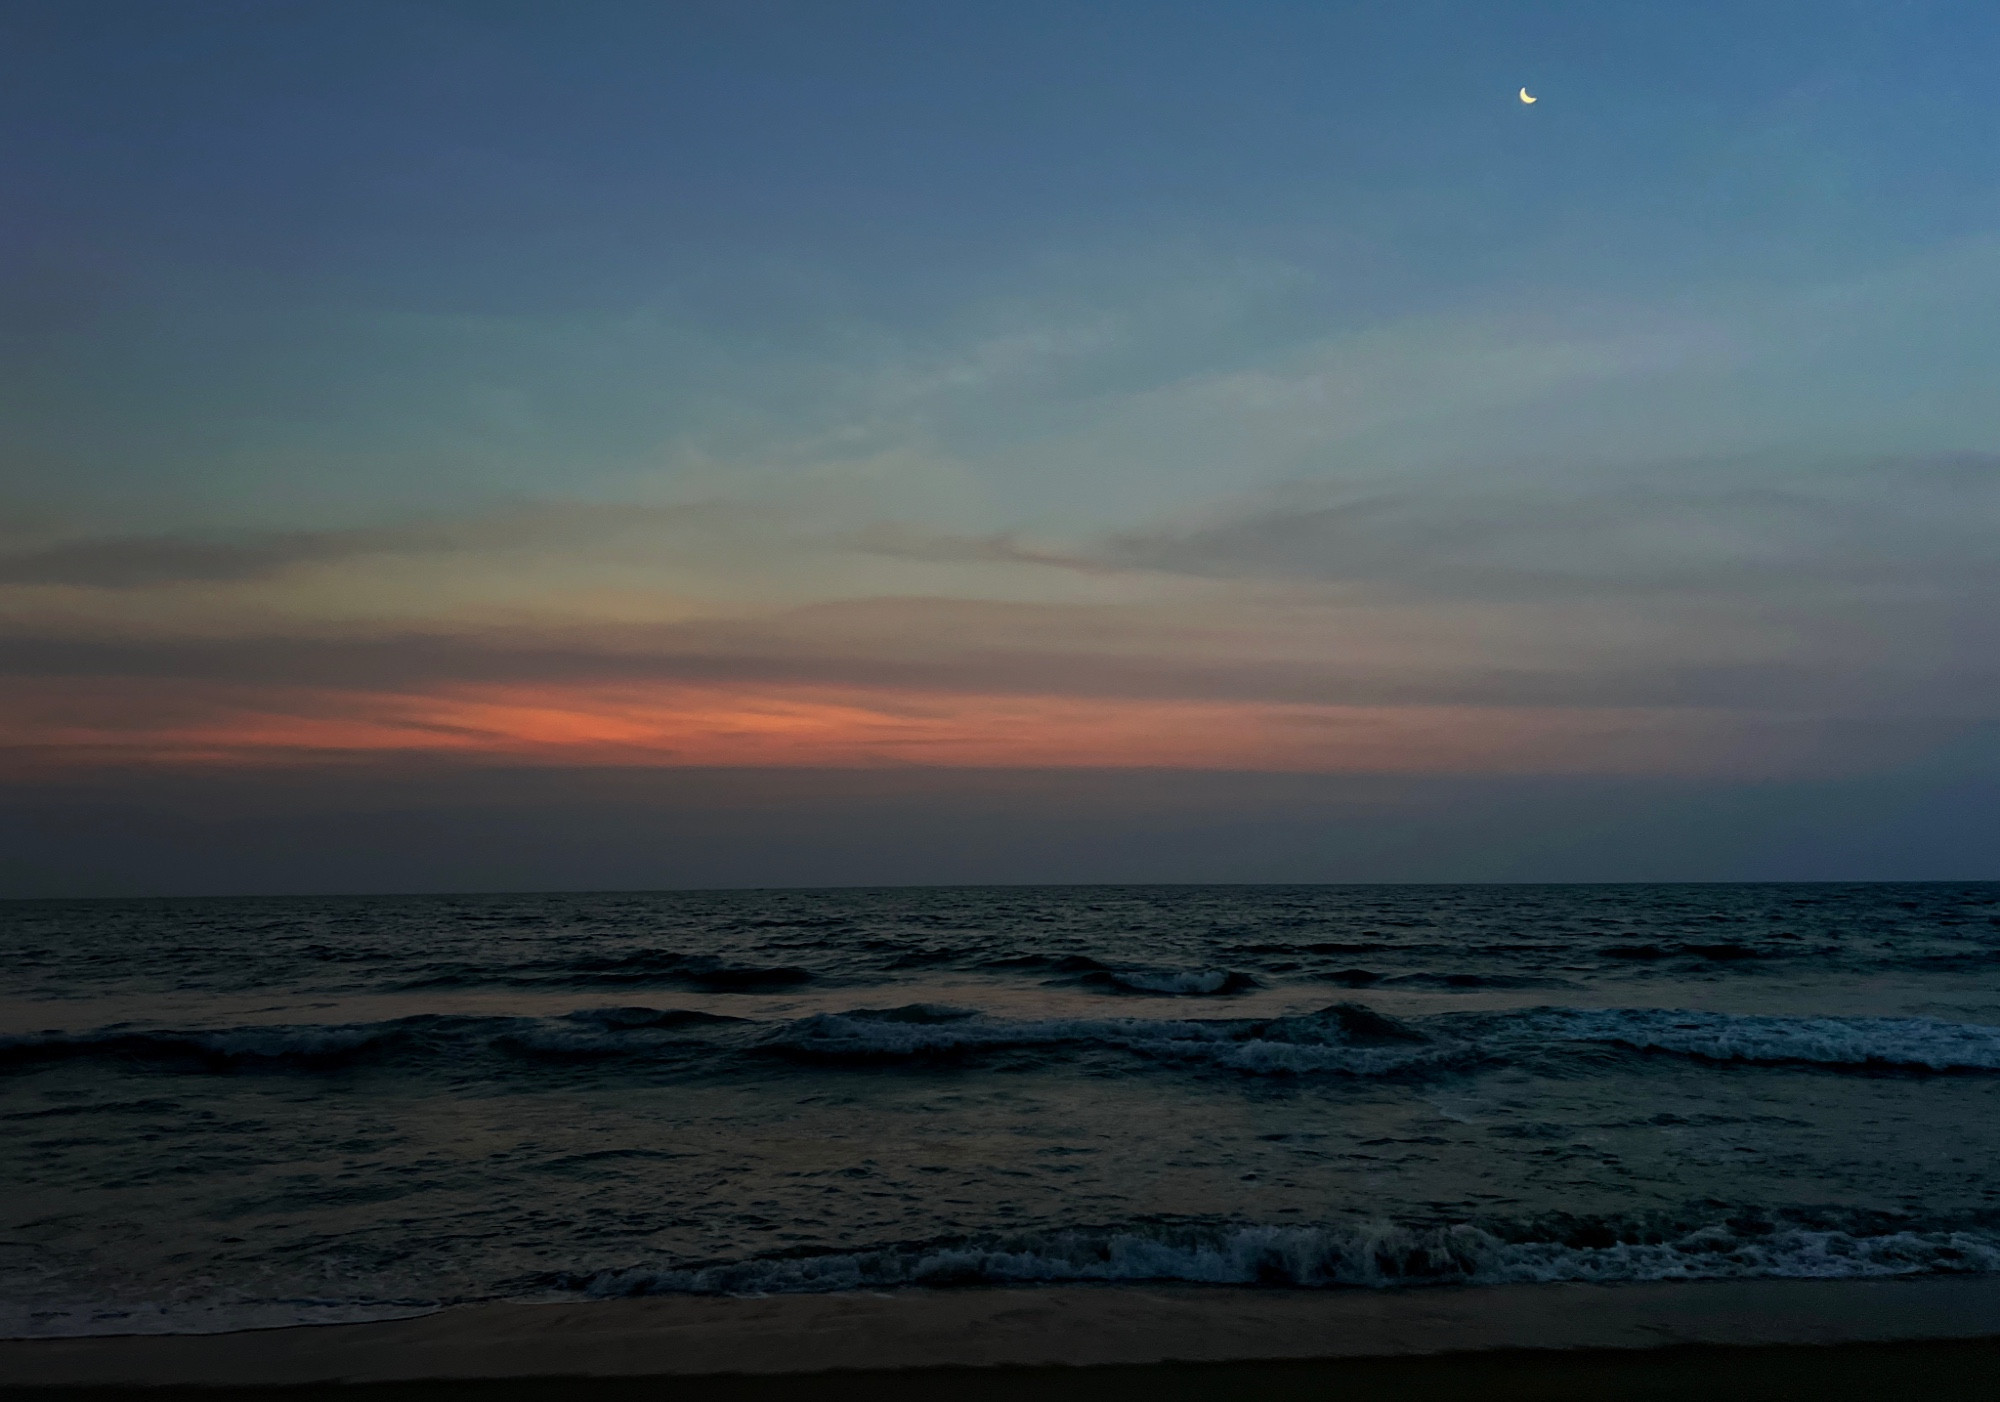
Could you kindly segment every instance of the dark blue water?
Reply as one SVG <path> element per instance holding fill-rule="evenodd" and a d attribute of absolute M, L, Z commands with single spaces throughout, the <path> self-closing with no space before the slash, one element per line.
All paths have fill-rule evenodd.
<path fill-rule="evenodd" d="M 0 905 L 1 1333 L 179 1330 L 382 1316 L 472 1299 L 1056 1281 L 1168 1279 L 1338 1287 L 1481 1281 L 2000 1271 L 2000 885 L 1086 888 L 41 903 Z"/>

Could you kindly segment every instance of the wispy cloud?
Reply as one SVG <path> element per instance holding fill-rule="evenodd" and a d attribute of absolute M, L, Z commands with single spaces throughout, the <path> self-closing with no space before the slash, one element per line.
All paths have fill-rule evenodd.
<path fill-rule="evenodd" d="M 1993 718 L 2000 639 L 2000 572 L 1988 540 L 2000 507 L 2000 459 L 1958 454 L 1868 461 L 1701 461 L 1594 473 L 1552 467 L 1471 486 L 1456 472 L 1387 488 L 1309 482 L 1227 498 L 1150 527 L 1060 539 L 1026 532 L 982 534 L 720 503 L 677 506 L 528 505 L 395 527 L 193 540 L 183 536 L 74 538 L 17 550 L 0 567 L 0 667 L 10 678 L 13 752 L 99 764 L 118 754 L 215 758 L 424 749 L 608 763 L 1098 765 L 1495 772 L 1570 766 L 1609 773 L 1884 764 Z M 375 612 L 385 574 L 402 613 Z"/>
<path fill-rule="evenodd" d="M 1478 597 L 1607 591 L 1620 594 L 1671 591 L 1712 595 L 1853 584 L 1933 581 L 1939 585 L 2000 580 L 1989 524 L 2000 517 L 2000 457 L 1977 453 L 1839 463 L 1741 460 L 1656 464 L 1643 469 L 1529 471 L 1486 482 L 1451 479 L 1356 491 L 1333 486 L 1302 487 L 1201 520 L 1115 535 L 1097 549 L 1097 558 L 1136 567 L 1223 577 L 1363 583 L 1412 594 Z"/>
<path fill-rule="evenodd" d="M 109 537 L 71 541 L 0 555 L 0 585 L 52 585 L 102 589 L 132 589 L 182 583 L 234 583 L 270 579 L 297 565 L 346 559 L 380 550 L 383 544 L 364 533 L 287 532 L 245 540 L 206 540 L 177 535 Z"/>
<path fill-rule="evenodd" d="M 670 506 L 537 501 L 421 520 L 404 525 L 321 530 L 239 531 L 207 536 L 189 533 L 47 536 L 0 548 L 0 587 L 45 585 L 108 590 L 139 590 L 187 584 L 253 584 L 273 580 L 302 567 L 335 565 L 386 556 L 468 559 L 481 556 L 605 552 L 624 554 L 754 529 L 769 538 L 775 523 L 771 511 L 739 504 L 700 502 Z"/>
<path fill-rule="evenodd" d="M 1777 726 L 1767 717 L 1696 708 L 1350 705 L 826 686 L 460 684 L 412 692 L 159 681 L 142 685 L 120 682 L 19 687 L 0 710 L 17 742 L 0 749 L 4 767 L 295 763 L 337 756 L 468 755 L 505 763 L 722 767 L 1140 768 L 1369 774 L 1784 773 L 1826 746 L 1824 727 Z"/>

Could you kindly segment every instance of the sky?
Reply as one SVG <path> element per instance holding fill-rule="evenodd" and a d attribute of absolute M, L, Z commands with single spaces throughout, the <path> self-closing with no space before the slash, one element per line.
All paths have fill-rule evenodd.
<path fill-rule="evenodd" d="M 0 895 L 953 881 L 1915 878 L 2000 877 L 2000 231 L 2000 8 L 1957 0 L 1573 2 L 606 3 L 8 0 L 0 26 Z"/>

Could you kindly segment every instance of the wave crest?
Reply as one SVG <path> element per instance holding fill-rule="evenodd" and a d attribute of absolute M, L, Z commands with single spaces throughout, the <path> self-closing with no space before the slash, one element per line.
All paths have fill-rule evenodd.
<path fill-rule="evenodd" d="M 1397 1020 L 1357 1003 L 1338 1003 L 1311 1013 L 1276 1018 L 992 1017 L 973 1009 L 928 1004 L 816 1014 L 791 1023 L 762 1022 L 688 1010 L 636 1006 L 582 1009 L 557 1017 L 423 1015 L 376 1023 L 152 1030 L 119 1025 L 85 1032 L 0 1037 L 0 1073 L 77 1059 L 140 1062 L 210 1072 L 253 1070 L 331 1071 L 368 1064 L 493 1055 L 540 1061 L 658 1062 L 694 1051 L 774 1056 L 826 1065 L 919 1065 L 1011 1053 L 1035 1053 L 1054 1058 L 1117 1054 L 1157 1064 L 1265 1075 L 1329 1074 L 1368 1077 L 1433 1074 L 1562 1054 L 1565 1047 L 1596 1045 L 1717 1064 L 1799 1066 L 1850 1074 L 1988 1074 L 2000 1072 L 2000 1027 L 1916 1018 L 1788 1017 L 1651 1009 L 1539 1008 Z"/>
<path fill-rule="evenodd" d="M 1511 1016 L 1520 1024 L 1503 1030 L 1510 1039 L 1524 1040 L 1536 1037 L 1621 1046 L 1640 1051 L 1677 1054 L 1705 1061 L 1809 1065 L 1840 1069 L 1918 1070 L 1936 1072 L 2000 1071 L 2000 1027 L 1945 1022 L 1924 1018 L 1840 1017 L 1791 1017 L 1668 1010 L 1624 1009 L 1590 1010 L 1542 1008 Z"/>
<path fill-rule="evenodd" d="M 913 1020 L 871 1012 L 817 1015 L 795 1023 L 764 1044 L 767 1050 L 811 1061 L 865 1063 L 950 1060 L 985 1053 L 1036 1049 L 1115 1050 L 1159 1060 L 1203 1064 L 1256 1073 L 1344 1072 L 1355 1075 L 1384 1075 L 1461 1057 L 1464 1048 L 1435 1046 L 1424 1034 L 1358 1005 L 1340 1004 L 1311 1015 L 1264 1020 L 1109 1018 L 996 1019 L 967 1014 L 947 1020 Z"/>
<path fill-rule="evenodd" d="M 827 1292 L 871 1288 L 1026 1284 L 1172 1282 L 1316 1289 L 1569 1282 L 1599 1283 L 1717 1279 L 1830 1279 L 2000 1272 L 2000 1236 L 1960 1230 L 1859 1233 L 1836 1229 L 1712 1223 L 1670 1237 L 1583 1244 L 1562 1240 L 1511 1240 L 1473 1224 L 1425 1228 L 1375 1223 L 1354 1226 L 1133 1229 L 893 1246 L 862 1252 L 768 1258 L 677 1268 L 630 1268 L 556 1277 L 550 1284 L 596 1297 L 681 1293 L 726 1294 Z"/>

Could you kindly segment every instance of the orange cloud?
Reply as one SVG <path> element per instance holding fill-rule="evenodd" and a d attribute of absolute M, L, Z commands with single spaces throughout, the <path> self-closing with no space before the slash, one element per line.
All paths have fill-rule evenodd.
<path fill-rule="evenodd" d="M 1263 701 L 974 693 L 835 685 L 569 684 L 462 684 L 415 693 L 144 680 L 64 680 L 17 688 L 1 710 L 16 758 L 60 766 L 110 763 L 245 764 L 331 756 L 453 755 L 510 762 L 648 766 L 841 767 L 908 765 L 1019 768 L 1165 768 L 1367 773 L 1656 772 L 1726 760 L 1731 718 L 1715 713 L 1627 708 L 1308 704 Z"/>

